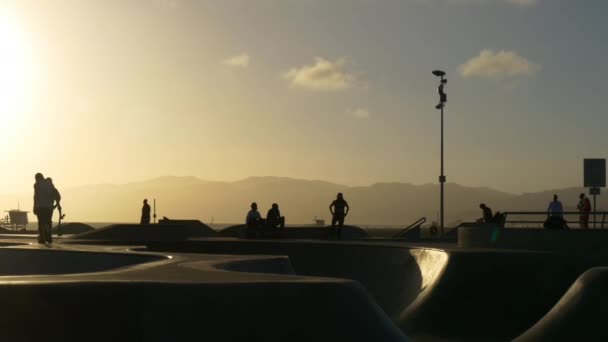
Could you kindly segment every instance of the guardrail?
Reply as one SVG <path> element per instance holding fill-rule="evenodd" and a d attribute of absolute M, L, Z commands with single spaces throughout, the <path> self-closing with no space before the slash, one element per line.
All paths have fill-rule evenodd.
<path fill-rule="evenodd" d="M 393 238 L 400 238 L 404 236 L 411 230 L 422 225 L 423 224 L 427 221 L 426 217 L 422 217 L 405 228 L 393 236 Z"/>
<path fill-rule="evenodd" d="M 505 218 L 505 227 L 515 228 L 542 228 L 545 221 L 550 215 L 546 212 L 535 212 L 530 211 L 526 212 L 504 212 Z M 588 224 L 591 229 L 595 228 L 604 229 L 608 227 L 607 216 L 608 218 L 608 212 L 604 211 L 599 211 L 597 212 L 590 212 Z M 580 216 L 580 212 L 576 211 L 577 212 L 563 212 L 563 217 L 570 228 L 573 228 L 572 224 L 576 227 L 581 228 Z M 530 219 L 509 219 L 514 216 L 523 216 Z M 529 225 L 527 226 L 521 226 L 517 227 L 517 225 Z M 536 226 L 531 227 L 530 224 L 534 224 Z M 598 220 L 598 216 L 602 219 Z"/>

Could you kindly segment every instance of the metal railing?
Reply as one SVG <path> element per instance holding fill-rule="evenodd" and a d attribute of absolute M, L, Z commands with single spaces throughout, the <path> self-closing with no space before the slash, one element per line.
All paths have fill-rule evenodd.
<path fill-rule="evenodd" d="M 505 218 L 505 227 L 512 228 L 542 228 L 546 220 L 550 215 L 546 212 L 534 212 L 531 211 L 527 212 L 504 212 Z M 604 211 L 600 211 L 596 212 L 589 212 L 589 218 L 588 225 L 590 229 L 596 228 L 603 229 L 608 227 L 606 220 L 608 216 L 608 212 Z M 564 219 L 570 228 L 577 227 L 581 229 L 580 212 L 563 212 L 562 214 Z M 524 219 L 509 219 L 514 216 L 524 216 Z M 601 216 L 601 220 L 596 219 Z M 528 226 L 531 224 L 536 226 Z"/>
<path fill-rule="evenodd" d="M 426 217 L 422 217 L 405 228 L 403 229 L 393 236 L 393 238 L 400 238 L 404 236 L 411 230 L 422 225 L 423 224 L 427 221 Z"/>

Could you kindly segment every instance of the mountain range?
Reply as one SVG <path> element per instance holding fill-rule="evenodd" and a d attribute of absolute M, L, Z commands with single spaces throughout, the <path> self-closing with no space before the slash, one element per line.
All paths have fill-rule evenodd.
<path fill-rule="evenodd" d="M 233 182 L 206 181 L 195 177 L 178 177 L 168 176 L 141 182 L 122 184 L 99 184 L 60 189 L 63 197 L 62 202 L 68 221 L 97 222 L 138 222 L 143 199 L 148 198 L 151 205 L 156 198 L 158 217 L 197 219 L 207 223 L 239 223 L 243 221 L 251 202 L 257 202 L 264 217 L 272 202 L 278 203 L 282 213 L 290 224 L 311 224 L 314 217 L 330 219 L 328 207 L 338 192 L 343 192 L 351 208 L 347 223 L 363 225 L 406 225 L 423 216 L 430 221 L 437 221 L 439 202 L 439 188 L 438 184 L 416 185 L 401 183 L 377 183 L 370 186 L 346 186 L 318 180 L 307 180 L 278 177 L 252 177 Z M 554 193 L 559 194 L 566 210 L 575 211 L 579 193 L 588 191 L 574 187 L 533 193 L 517 194 L 506 193 L 483 187 L 468 187 L 449 182 L 446 186 L 446 222 L 469 221 L 482 216 L 478 205 L 483 202 L 496 211 L 545 211 Z M 16 198 L 21 200 L 21 208 L 27 210 L 31 208 L 31 194 L 0 195 L 0 208 L 7 210 L 15 207 Z M 603 196 L 599 196 L 599 205 Z"/>

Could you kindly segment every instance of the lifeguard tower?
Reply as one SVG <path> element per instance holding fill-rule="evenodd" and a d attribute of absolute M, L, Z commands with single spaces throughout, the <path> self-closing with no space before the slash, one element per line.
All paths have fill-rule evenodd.
<path fill-rule="evenodd" d="M 5 218 L 5 219 L 0 221 L 0 226 L 10 229 L 15 230 L 26 230 L 27 224 L 29 223 L 28 218 L 28 211 L 22 211 L 18 209 L 13 209 L 5 212 L 9 214 Z"/>
<path fill-rule="evenodd" d="M 313 222 L 314 226 L 321 227 L 325 226 L 325 220 L 316 216 L 315 216 L 313 220 Z"/>

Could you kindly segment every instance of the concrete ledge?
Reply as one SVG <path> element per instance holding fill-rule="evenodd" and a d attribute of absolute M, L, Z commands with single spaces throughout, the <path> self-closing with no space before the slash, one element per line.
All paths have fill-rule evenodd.
<path fill-rule="evenodd" d="M 268 257 L 260 257 L 255 259 L 249 258 L 233 260 L 217 263 L 213 265 L 216 269 L 237 272 L 262 273 L 275 274 L 286 274 L 295 275 L 295 273 L 288 257 L 284 256 L 272 256 Z"/>
<path fill-rule="evenodd" d="M 295 227 L 289 226 L 278 232 L 266 232 L 266 236 L 284 239 L 318 239 L 327 240 L 332 238 L 332 231 L 331 227 Z M 345 225 L 342 232 L 342 240 L 355 240 L 367 238 L 369 237 L 369 233 L 360 227 Z M 222 237 L 227 237 L 244 238 L 246 226 L 244 225 L 229 226 L 221 231 L 217 234 Z"/>
<path fill-rule="evenodd" d="M 587 230 L 576 229 L 572 230 L 523 229 L 501 228 L 495 225 L 479 224 L 470 224 L 459 227 L 458 232 L 458 246 L 464 248 L 498 248 L 528 250 L 573 252 L 571 251 L 604 252 L 608 243 L 608 230 L 591 229 Z"/>

